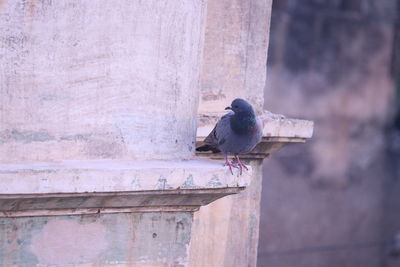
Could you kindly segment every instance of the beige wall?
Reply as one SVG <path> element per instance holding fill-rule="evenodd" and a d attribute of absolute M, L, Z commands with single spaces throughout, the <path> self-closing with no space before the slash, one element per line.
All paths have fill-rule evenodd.
<path fill-rule="evenodd" d="M 0 9 L 0 168 L 15 193 L 6 195 L 2 190 L 0 197 L 4 202 L 18 194 L 22 199 L 27 193 L 32 200 L 27 202 L 38 214 L 55 215 L 50 210 L 40 211 L 53 202 L 60 208 L 67 203 L 72 204 L 78 216 L 38 216 L 15 218 L 5 212 L 0 218 L 0 266 L 187 266 L 193 208 L 164 212 L 162 208 L 151 207 L 154 212 L 129 212 L 103 215 L 100 210 L 116 195 L 115 188 L 90 198 L 90 193 L 98 193 L 105 184 L 113 182 L 124 191 L 138 191 L 149 182 L 143 178 L 142 186 L 135 175 L 129 175 L 130 182 L 123 184 L 121 174 L 126 170 L 135 169 L 127 160 L 170 159 L 188 159 L 194 156 L 198 94 L 198 85 L 203 37 L 203 21 L 205 13 L 205 1 L 99 1 L 77 0 L 73 1 L 1 1 Z M 136 170 L 145 170 L 140 173 L 154 178 L 155 182 L 148 191 L 152 192 L 170 188 L 168 176 L 179 168 L 164 163 L 162 171 L 167 173 L 165 177 L 152 171 L 151 165 L 157 167 L 157 162 L 149 161 L 143 166 L 137 162 Z M 38 186 L 26 187 L 18 191 L 19 180 L 11 178 L 17 173 Z M 60 169 L 68 172 L 65 180 L 53 181 L 47 174 L 56 174 Z M 83 215 L 78 211 L 84 202 L 98 210 L 98 214 L 89 210 L 90 215 Z M 195 179 L 185 166 L 178 177 L 193 183 Z M 61 160 L 74 160 L 76 171 L 53 162 Z M 16 201 L 12 206 L 12 211 L 24 210 Z M 94 170 L 92 165 L 95 159 L 102 171 Z M 123 196 L 120 203 L 136 204 Z M 151 206 L 152 197 L 143 202 L 143 206 Z M 120 160 L 128 163 L 118 172 Z M 21 172 L 9 170 L 16 166 L 23 167 Z M 99 179 L 94 179 L 89 170 L 93 170 Z M 29 166 L 39 166 L 39 170 L 29 169 Z M 69 192 L 67 198 L 59 192 Z M 54 194 L 47 194 L 46 189 L 52 190 Z M 104 196 L 100 204 L 93 204 Z M 93 191 L 84 190 L 87 185 Z M 59 215 L 66 211 L 58 209 Z M 93 190 L 95 184 L 101 187 Z M 196 163 L 189 165 L 199 168 Z M 81 197 L 72 194 L 79 192 Z"/>
<path fill-rule="evenodd" d="M 270 16 L 272 0 L 249 0 L 245 1 L 237 0 L 209 0 L 207 8 L 207 21 L 205 34 L 204 55 L 201 77 L 201 88 L 199 110 L 199 116 L 217 113 L 223 114 L 225 107 L 229 105 L 233 99 L 240 97 L 249 100 L 260 115 L 263 109 Z M 250 186 L 241 193 L 218 200 L 195 213 L 190 254 L 190 266 L 202 267 L 215 266 L 235 267 L 256 266 L 257 248 L 258 244 L 259 210 L 261 183 L 261 162 L 257 160 L 249 160 L 253 170 Z"/>
<path fill-rule="evenodd" d="M 201 79 L 201 91 L 199 113 L 220 112 L 235 98 L 240 97 L 249 100 L 255 107 L 258 112 L 262 111 L 264 100 L 264 91 L 266 75 L 266 65 L 269 34 L 269 26 L 272 0 L 209 0 L 208 4 L 204 48 L 204 55 Z"/>
<path fill-rule="evenodd" d="M 198 82 L 202 45 L 203 20 L 205 1 L 121 1 L 115 2 L 78 0 L 65 2 L 7 1 L 0 6 L 0 81 L 0 161 L 52 161 L 66 159 L 96 159 L 100 158 L 155 159 L 189 158 L 193 156 L 195 135 L 195 119 L 198 95 Z"/>
<path fill-rule="evenodd" d="M 243 191 L 236 195 L 228 196 L 218 200 L 204 207 L 194 214 L 194 221 L 192 227 L 192 237 L 191 241 L 189 266 L 194 267 L 206 267 L 210 266 L 221 267 L 229 267 L 256 266 L 257 256 L 259 225 L 259 217 L 261 190 L 262 174 L 262 165 L 260 160 L 251 162 L 252 172 L 252 180 L 249 186 Z"/>
<path fill-rule="evenodd" d="M 98 266 L 168 267 L 187 266 L 187 249 L 189 245 L 192 220 L 192 214 L 187 212 L 172 212 L 160 213 L 134 213 L 73 216 L 30 217 L 20 218 L 0 218 L 0 222 L 2 226 L 0 237 L 0 266 L 4 267 L 25 266 L 77 266 L 81 267 Z"/>
<path fill-rule="evenodd" d="M 271 0 L 224 1 L 210 0 L 206 11 L 205 1 L 81 1 L 63 2 L 7 1 L 0 6 L 0 26 L 7 30 L 0 32 L 0 78 L 0 163 L 8 162 L 77 160 L 76 161 L 104 159 L 110 160 L 189 159 L 194 156 L 196 115 L 222 111 L 236 97 L 248 98 L 260 115 L 264 101 L 263 90 L 265 82 Z M 69 264 L 85 266 L 118 264 L 136 266 L 255 266 L 258 239 L 259 206 L 261 182 L 261 161 L 249 160 L 253 168 L 251 185 L 241 194 L 220 200 L 196 213 L 192 230 L 192 212 L 158 212 L 140 213 L 22 218 L 1 218 L 7 227 L 0 238 L 0 258 L 2 265 Z M 82 233 L 80 243 L 69 246 L 53 236 L 71 238 L 77 233 Z M 193 177 L 183 169 L 184 185 L 196 190 Z M 63 246 L 78 255 L 65 258 Z M 162 183 L 162 189 L 167 186 L 165 177 L 160 176 L 158 182 Z M 236 179 L 225 173 L 221 176 L 232 182 Z M 96 243 L 89 239 L 90 235 L 96 235 Z M 41 175 L 37 173 L 28 177 L 34 179 Z M 232 187 L 236 189 L 243 185 L 236 183 Z M 203 41 L 203 29 L 207 33 Z"/>

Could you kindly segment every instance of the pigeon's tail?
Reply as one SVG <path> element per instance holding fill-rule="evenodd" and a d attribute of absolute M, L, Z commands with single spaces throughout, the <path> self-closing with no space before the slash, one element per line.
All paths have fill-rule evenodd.
<path fill-rule="evenodd" d="M 217 148 L 213 146 L 206 144 L 204 145 L 200 146 L 196 148 L 196 151 L 203 152 L 208 151 L 212 151 L 212 153 L 218 153 L 222 151 Z"/>

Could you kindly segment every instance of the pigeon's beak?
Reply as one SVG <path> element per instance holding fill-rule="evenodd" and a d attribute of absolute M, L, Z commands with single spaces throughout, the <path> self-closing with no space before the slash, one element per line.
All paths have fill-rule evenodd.
<path fill-rule="evenodd" d="M 226 110 L 231 110 L 233 109 L 229 106 L 224 109 Z"/>

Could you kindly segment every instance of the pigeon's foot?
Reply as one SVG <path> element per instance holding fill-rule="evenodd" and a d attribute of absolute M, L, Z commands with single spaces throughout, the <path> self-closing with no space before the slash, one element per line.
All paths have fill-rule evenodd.
<path fill-rule="evenodd" d="M 226 158 L 224 166 L 228 166 L 232 175 L 233 175 L 232 167 L 234 168 L 238 168 L 238 166 L 236 162 L 230 161 Z"/>
<path fill-rule="evenodd" d="M 232 161 L 232 164 L 236 167 L 240 169 L 240 175 L 242 175 L 242 170 L 245 169 L 248 171 L 248 167 L 240 161 L 239 156 L 236 155 L 235 157 L 235 161 Z"/>

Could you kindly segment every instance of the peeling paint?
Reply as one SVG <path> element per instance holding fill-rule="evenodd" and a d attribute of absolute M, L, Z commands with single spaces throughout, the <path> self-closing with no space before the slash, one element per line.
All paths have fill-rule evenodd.
<path fill-rule="evenodd" d="M 200 188 L 204 189 L 215 188 L 218 184 L 217 176 L 223 187 L 241 187 L 249 184 L 252 170 L 244 172 L 242 176 L 232 176 L 229 171 L 217 161 L 205 160 L 177 161 L 137 161 L 115 160 L 97 160 L 83 161 L 77 161 L 18 163 L 9 163 L 0 164 L 0 191 L 9 194 L 30 194 L 65 193 L 105 192 L 135 190 L 166 190 L 184 188 Z"/>
<path fill-rule="evenodd" d="M 131 182 L 132 188 L 130 189 L 135 190 L 140 190 L 141 188 L 140 182 L 139 178 L 135 176 L 132 180 Z"/>
<path fill-rule="evenodd" d="M 28 143 L 35 142 L 43 142 L 55 140 L 55 137 L 45 131 L 22 131 L 14 129 L 10 130 L 6 130 L 0 133 L 0 143 L 4 143 L 13 141 L 16 142 Z"/>
<path fill-rule="evenodd" d="M 53 101 L 57 100 L 58 96 L 57 98 L 57 95 L 53 94 L 42 94 L 38 95 L 38 97 L 40 102 L 49 101 Z"/>
<path fill-rule="evenodd" d="M 94 262 L 103 252 L 107 247 L 107 242 L 105 238 L 106 225 L 101 224 L 95 221 L 87 223 L 80 222 L 76 220 L 54 218 L 49 220 L 47 224 L 31 239 L 30 251 L 38 258 L 38 262 L 42 264 L 55 264 L 60 266 L 73 263 L 90 262 Z"/>
<path fill-rule="evenodd" d="M 164 190 L 175 189 L 172 186 L 167 183 L 167 179 L 164 177 L 160 176 L 160 178 L 158 180 L 157 184 L 155 186 L 155 190 Z"/>
<path fill-rule="evenodd" d="M 59 140 L 64 141 L 88 141 L 92 134 L 74 134 L 76 135 L 61 136 L 59 139 Z"/>
<path fill-rule="evenodd" d="M 151 213 L 103 214 L 99 215 L 46 217 L 22 218 L 0 218 L 0 225 L 3 229 L 0 233 L 0 266 L 67 266 L 91 264 L 106 266 L 121 263 L 131 266 L 187 266 L 188 256 L 188 249 L 191 235 L 192 213 L 185 212 Z"/>
<path fill-rule="evenodd" d="M 180 187 L 180 188 L 185 189 L 190 189 L 201 188 L 199 187 L 201 186 L 195 185 L 193 178 L 194 177 L 190 174 L 185 181 Z"/>
<path fill-rule="evenodd" d="M 209 182 L 208 182 L 206 186 L 212 188 L 218 188 L 223 186 L 223 185 L 220 181 L 218 176 L 217 175 L 213 175 L 213 176 Z"/>

